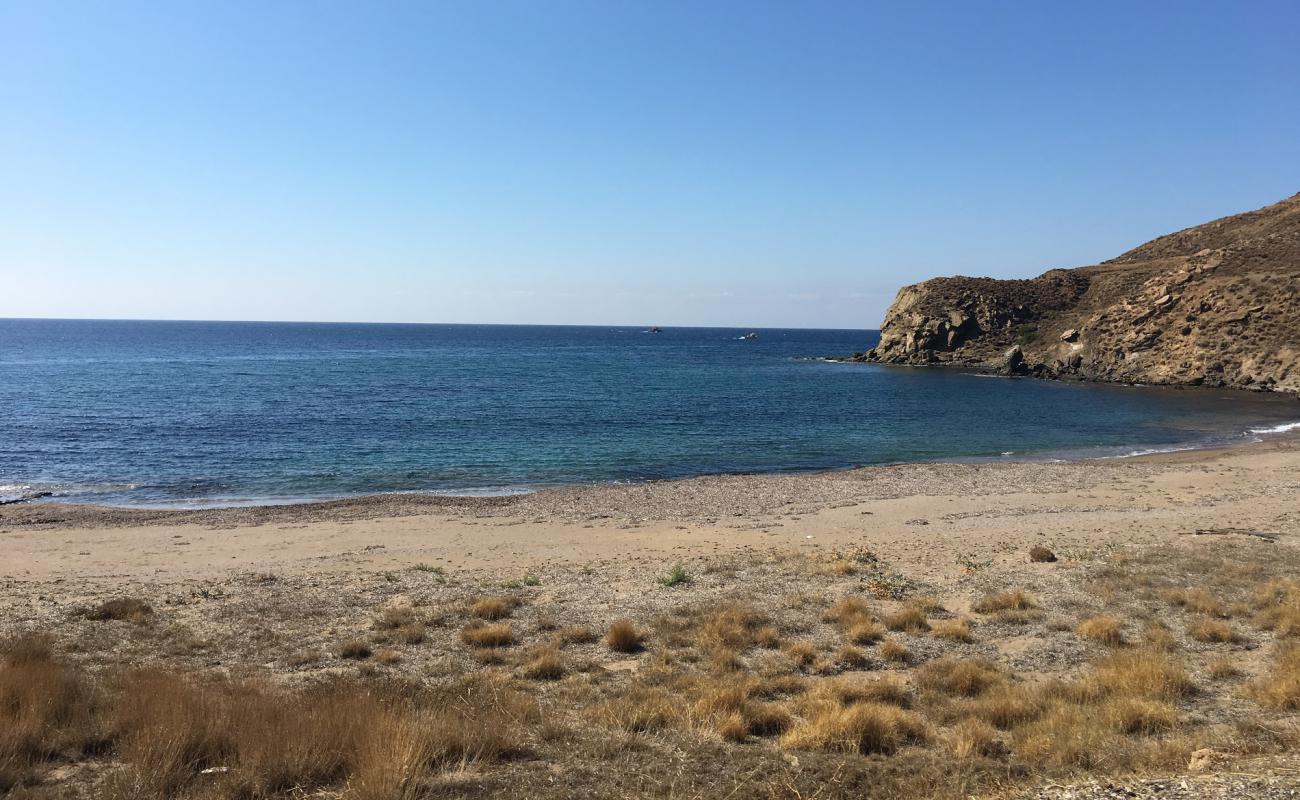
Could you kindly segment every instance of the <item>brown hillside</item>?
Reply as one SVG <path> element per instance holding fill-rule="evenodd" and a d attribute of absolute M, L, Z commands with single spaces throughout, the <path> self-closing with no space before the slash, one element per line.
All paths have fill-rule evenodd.
<path fill-rule="evenodd" d="M 949 364 L 990 368 L 1011 373 L 1105 381 L 1198 385 L 1300 391 L 1300 194 L 1259 210 L 1232 216 L 1163 236 L 1098 265 L 1068 270 L 1052 270 L 1030 281 L 956 277 L 933 279 L 902 289 L 885 317 L 880 345 L 856 359 L 897 364 Z"/>

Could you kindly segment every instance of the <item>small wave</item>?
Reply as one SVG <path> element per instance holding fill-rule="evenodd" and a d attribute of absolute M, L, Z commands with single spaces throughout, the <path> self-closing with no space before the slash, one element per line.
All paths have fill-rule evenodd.
<path fill-rule="evenodd" d="M 1269 427 L 1250 428 L 1249 433 L 1258 435 L 1261 434 L 1277 434 L 1300 430 L 1300 422 L 1288 422 Z"/>

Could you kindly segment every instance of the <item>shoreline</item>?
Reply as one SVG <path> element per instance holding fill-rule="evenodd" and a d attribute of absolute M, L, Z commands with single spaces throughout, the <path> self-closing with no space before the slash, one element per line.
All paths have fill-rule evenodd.
<path fill-rule="evenodd" d="M 526 499 L 562 494 L 615 492 L 621 489 L 714 481 L 815 478 L 889 470 L 952 467 L 994 467 L 1011 465 L 1141 463 L 1184 454 L 1209 454 L 1268 446 L 1287 441 L 1300 443 L 1300 420 L 1261 428 L 1249 428 L 1225 440 L 1226 433 L 1189 443 L 1154 446 L 1129 452 L 1102 453 L 1098 451 L 1129 450 L 1142 445 L 1102 446 L 1063 451 L 1017 454 L 1011 451 L 1001 456 L 950 457 L 937 460 L 889 462 L 841 467 L 761 472 L 709 473 L 672 478 L 545 485 L 495 493 L 413 490 L 299 499 L 257 498 L 210 504 L 137 504 L 127 505 L 61 500 L 55 495 L 41 494 L 0 503 L 0 530 L 19 509 L 54 509 L 85 522 L 101 516 L 109 526 L 176 522 L 193 517 L 198 521 L 213 516 L 275 518 L 278 511 L 291 518 L 297 511 L 306 517 L 333 511 L 345 513 L 372 510 L 401 516 L 438 511 L 477 511 L 507 508 Z"/>
<path fill-rule="evenodd" d="M 564 488 L 513 497 L 454 498 L 413 495 L 379 496 L 307 504 L 184 511 L 148 511 L 50 503 L 0 507 L 0 578 L 22 583 L 69 579 L 88 586 L 97 582 L 221 580 L 250 572 L 317 574 L 362 570 L 380 573 L 422 567 L 500 575 L 603 562 L 650 574 L 670 563 L 726 554 L 868 548 L 919 570 L 950 572 L 955 553 L 982 553 L 1003 559 L 1008 547 L 1042 541 L 1067 549 L 1093 549 L 1108 542 L 1150 545 L 1174 541 L 1199 528 L 1290 530 L 1296 521 L 1291 502 L 1300 468 L 1300 436 L 1292 434 L 1237 447 L 1177 452 L 1121 459 L 1050 463 L 904 464 L 795 475 L 718 476 L 648 483 Z"/>

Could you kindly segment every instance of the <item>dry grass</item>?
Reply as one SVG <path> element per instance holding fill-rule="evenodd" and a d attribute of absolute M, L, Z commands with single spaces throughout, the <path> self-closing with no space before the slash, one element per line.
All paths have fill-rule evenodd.
<path fill-rule="evenodd" d="M 1227 616 L 1221 603 L 1210 592 L 1200 588 L 1192 589 L 1172 589 L 1163 593 L 1164 599 L 1171 604 L 1191 612 L 1214 617 L 1223 617 Z"/>
<path fill-rule="evenodd" d="M 869 620 L 874 619 L 873 609 L 865 599 L 855 596 L 849 596 L 841 599 L 823 615 L 823 621 L 838 623 L 842 625 L 847 625 L 863 619 Z"/>
<path fill-rule="evenodd" d="M 865 669 L 869 667 L 871 662 L 865 653 L 859 648 L 852 645 L 845 645 L 837 651 L 834 658 L 835 662 L 843 667 L 850 669 Z"/>
<path fill-rule="evenodd" d="M 916 684 L 923 689 L 958 696 L 973 697 L 979 695 L 989 688 L 1004 681 L 1006 676 L 992 663 L 984 659 L 962 660 L 944 658 L 923 664 L 916 672 Z"/>
<path fill-rule="evenodd" d="M 553 637 L 559 647 L 563 647 L 574 644 L 589 644 L 598 641 L 599 637 L 594 631 L 584 626 L 571 626 L 558 629 Z"/>
<path fill-rule="evenodd" d="M 893 705 L 877 703 L 863 703 L 846 707 L 830 704 L 819 707 L 809 716 L 796 723 L 780 740 L 781 747 L 803 750 L 823 750 L 869 754 L 892 754 L 904 745 L 924 743 L 928 738 L 928 727 L 921 716 Z"/>
<path fill-rule="evenodd" d="M 919 633 L 929 630 L 929 625 L 926 619 L 925 610 L 917 605 L 908 604 L 884 616 L 882 621 L 886 628 L 895 632 Z"/>
<path fill-rule="evenodd" d="M 1165 732 L 1172 729 L 1178 721 L 1176 709 L 1169 702 L 1142 697 L 1118 697 L 1103 705 L 1103 715 L 1107 723 L 1117 731 L 1124 734 L 1142 734 L 1147 735 Z"/>
<path fill-rule="evenodd" d="M 781 637 L 779 631 L 776 627 L 768 625 L 759 628 L 754 634 L 754 643 L 758 646 L 767 649 L 775 649 L 779 647 L 781 643 Z"/>
<path fill-rule="evenodd" d="M 92 748 L 101 736 L 95 712 L 96 694 L 82 675 L 52 655 L 48 640 L 37 636 L 25 636 L 3 643 L 3 659 L 0 663 L 0 795 L 34 778 L 38 763 L 66 752 L 80 754 Z"/>
<path fill-rule="evenodd" d="M 398 663 L 402 660 L 402 656 L 400 652 L 394 649 L 388 648 L 377 651 L 374 655 L 375 662 L 384 665 L 392 665 Z"/>
<path fill-rule="evenodd" d="M 1093 695 L 1120 695 L 1173 701 L 1187 696 L 1195 692 L 1195 686 L 1181 664 L 1173 660 L 1167 652 L 1144 649 L 1116 652 L 1097 664 L 1090 675 L 1084 680 L 1083 692 Z"/>
<path fill-rule="evenodd" d="M 909 662 L 911 658 L 911 653 L 908 647 L 903 643 L 891 637 L 884 640 L 879 645 L 878 652 L 883 659 L 894 664 L 905 664 Z"/>
<path fill-rule="evenodd" d="M 1233 660 L 1226 656 L 1219 656 L 1210 660 L 1207 666 L 1207 672 L 1212 679 L 1217 680 L 1228 680 L 1234 678 L 1239 677 L 1243 674 L 1241 670 Z"/>
<path fill-rule="evenodd" d="M 1267 675 L 1247 686 L 1247 694 L 1259 704 L 1271 708 L 1289 711 L 1300 710 L 1300 645 L 1288 644 L 1278 649 Z"/>
<path fill-rule="evenodd" d="M 372 650 L 369 644 L 362 640 L 350 640 L 340 644 L 337 649 L 337 653 L 340 658 L 359 660 L 368 659 L 372 654 Z"/>
<path fill-rule="evenodd" d="M 714 610 L 697 626 L 695 634 L 696 645 L 702 650 L 712 652 L 723 650 L 732 651 L 742 651 L 757 644 L 757 633 L 767 622 L 766 616 L 748 607 L 737 605 L 728 605 Z"/>
<path fill-rule="evenodd" d="M 563 677 L 565 672 L 563 662 L 558 648 L 552 647 L 543 647 L 533 653 L 529 661 L 523 666 L 521 673 L 524 677 L 535 680 L 557 680 Z"/>
<path fill-rule="evenodd" d="M 1251 598 L 1251 603 L 1256 610 L 1254 624 L 1262 629 L 1274 632 L 1277 636 L 1300 637 L 1300 582 L 1293 579 L 1276 579 L 1266 583 L 1255 591 Z"/>
<path fill-rule="evenodd" d="M 1003 612 L 1019 612 L 1033 610 L 1038 608 L 1038 603 L 1022 589 L 1016 589 L 997 593 L 986 594 L 973 604 L 972 610 L 981 614 L 993 614 Z"/>
<path fill-rule="evenodd" d="M 796 666 L 801 667 L 805 667 L 813 663 L 818 654 L 817 648 L 812 642 L 802 640 L 791 642 L 785 646 L 784 651 Z"/>
<path fill-rule="evenodd" d="M 517 598 L 501 596 L 489 596 L 476 599 L 469 605 L 469 613 L 475 618 L 492 621 L 504 619 L 509 616 L 520 603 Z"/>
<path fill-rule="evenodd" d="M 1006 745 L 1001 739 L 998 731 L 986 722 L 976 719 L 968 718 L 959 722 L 948 731 L 945 740 L 954 756 L 960 759 L 981 758 L 995 758 L 1006 752 Z"/>
<path fill-rule="evenodd" d="M 301 690 L 286 690 L 258 682 L 196 677 L 173 671 L 139 670 L 112 676 L 98 689 L 87 676 L 55 659 L 42 642 L 30 640 L 6 644 L 0 678 L 0 792 L 39 781 L 43 763 L 110 750 L 122 767 L 109 771 L 92 796 L 113 800 L 185 797 L 263 797 L 347 786 L 349 798 L 409 797 L 438 768 L 495 760 L 518 748 L 522 725 L 532 725 L 536 717 L 533 702 L 504 686 L 471 679 L 439 691 L 412 685 L 362 684 L 339 678 Z M 220 782 L 201 773 L 210 767 L 222 769 Z"/>
<path fill-rule="evenodd" d="M 416 624 L 416 617 L 414 609 L 410 605 L 400 604 L 386 607 L 375 622 L 375 628 L 382 630 L 393 630 Z"/>
<path fill-rule="evenodd" d="M 939 620 L 931 626 L 931 634 L 937 638 L 955 642 L 968 643 L 974 640 L 969 623 L 962 619 Z"/>
<path fill-rule="evenodd" d="M 142 600 L 132 597 L 122 597 L 109 600 L 85 613 L 88 619 L 96 621 L 107 621 L 112 620 L 125 621 L 140 624 L 148 620 L 154 614 L 151 606 Z"/>
<path fill-rule="evenodd" d="M 1029 552 L 1029 558 L 1031 562 L 1038 563 L 1051 563 L 1057 561 L 1057 557 L 1053 551 L 1043 546 L 1039 545 L 1031 548 Z"/>
<path fill-rule="evenodd" d="M 643 645 L 644 637 L 637 629 L 632 621 L 625 619 L 614 622 L 610 627 L 605 638 L 606 646 L 612 651 L 622 653 L 634 653 L 639 651 Z"/>
<path fill-rule="evenodd" d="M 1122 632 L 1123 622 L 1118 618 L 1110 615 L 1102 614 L 1090 617 L 1078 625 L 1075 630 L 1078 636 L 1083 639 L 1112 647 L 1124 646 L 1125 642 Z"/>
<path fill-rule="evenodd" d="M 885 627 L 879 623 L 869 620 L 860 620 L 846 627 L 845 632 L 846 639 L 853 644 L 868 645 L 880 640 L 886 633 Z"/>
<path fill-rule="evenodd" d="M 1188 625 L 1187 633 L 1194 640 L 1205 643 L 1234 643 L 1239 642 L 1241 638 L 1228 623 L 1206 616 L 1198 619 Z"/>
<path fill-rule="evenodd" d="M 496 648 L 505 647 L 513 644 L 515 640 L 513 630 L 510 624 L 506 623 L 488 624 L 480 622 L 464 627 L 460 635 L 461 641 L 467 645 L 478 648 Z"/>

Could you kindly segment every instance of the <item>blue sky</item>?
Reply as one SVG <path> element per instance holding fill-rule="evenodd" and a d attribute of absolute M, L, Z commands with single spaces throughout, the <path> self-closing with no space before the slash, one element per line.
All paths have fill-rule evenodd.
<path fill-rule="evenodd" d="M 1235 4 L 1187 2 L 563 2 L 0 2 L 0 316 L 876 327 L 897 286 L 944 273 L 1022 277 L 1108 258 L 1155 235 L 1272 202 L 1300 190 L 1300 6 L 1294 0 Z"/>

